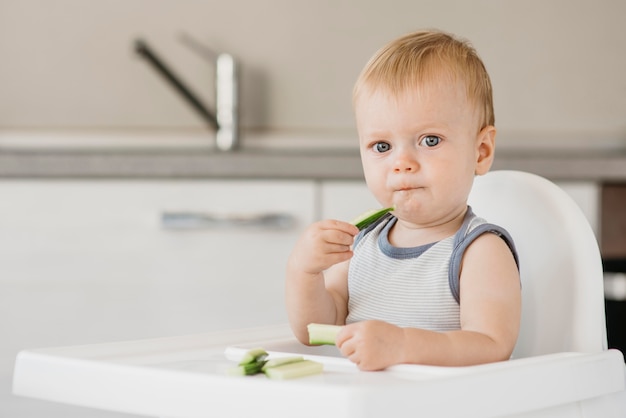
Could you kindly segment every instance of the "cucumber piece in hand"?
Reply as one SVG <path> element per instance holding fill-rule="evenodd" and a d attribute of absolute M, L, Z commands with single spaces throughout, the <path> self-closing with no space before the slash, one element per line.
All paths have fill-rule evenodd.
<path fill-rule="evenodd" d="M 355 218 L 351 223 L 356 226 L 359 230 L 363 230 L 391 211 L 395 210 L 395 206 L 376 210 L 371 210 L 364 213 Z"/>
<path fill-rule="evenodd" d="M 309 360 L 302 360 L 284 364 L 279 366 L 266 368 L 264 371 L 265 375 L 271 379 L 280 379 L 278 380 L 297 378 L 322 373 L 323 369 L 323 364 L 321 363 Z"/>
<path fill-rule="evenodd" d="M 309 343 L 312 345 L 335 345 L 336 336 L 342 327 L 337 325 L 321 324 L 312 323 L 306 326 L 309 334 Z"/>

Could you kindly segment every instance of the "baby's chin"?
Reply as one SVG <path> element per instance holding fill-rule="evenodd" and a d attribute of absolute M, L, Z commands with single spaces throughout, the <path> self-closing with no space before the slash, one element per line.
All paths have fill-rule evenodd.
<path fill-rule="evenodd" d="M 411 222 L 421 223 L 424 218 L 428 218 L 427 213 L 424 213 L 424 209 L 422 204 L 417 203 L 413 202 L 405 202 L 401 203 L 395 203 L 395 208 L 392 214 L 398 218 L 404 220 Z"/>
<path fill-rule="evenodd" d="M 392 201 L 390 206 L 394 206 L 395 208 L 394 212 L 408 214 L 422 211 L 424 207 L 424 201 L 423 196 L 419 191 L 415 190 L 402 190 L 394 193 Z"/>

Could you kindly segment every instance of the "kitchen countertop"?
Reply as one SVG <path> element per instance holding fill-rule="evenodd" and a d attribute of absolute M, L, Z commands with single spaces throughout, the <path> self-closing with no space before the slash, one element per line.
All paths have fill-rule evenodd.
<path fill-rule="evenodd" d="M 226 178 L 307 179 L 362 180 L 362 170 L 358 152 L 268 152 L 264 151 L 227 153 L 180 151 L 120 151 L 102 150 L 98 151 L 44 150 L 0 150 L 0 178 L 74 178 L 185 179 Z M 531 172 L 553 180 L 612 182 L 626 181 L 626 154 L 568 155 L 534 155 L 530 153 L 502 153 L 497 155 L 492 169 L 509 169 Z"/>
<path fill-rule="evenodd" d="M 32 134 L 0 132 L 0 178 L 8 178 L 157 179 L 203 179 L 207 178 L 234 179 L 253 178 L 276 179 L 355 180 L 363 179 L 360 159 L 354 140 L 347 135 L 339 139 L 333 136 L 318 137 L 314 135 L 295 142 L 290 136 L 275 136 L 272 140 L 253 138 L 236 152 L 219 152 L 207 146 L 206 134 L 186 135 L 183 142 L 177 136 L 173 142 L 165 135 L 133 134 L 134 144 L 119 134 L 99 135 L 100 142 L 89 145 L 85 138 L 96 138 L 93 134 L 54 134 L 58 137 L 76 139 L 73 144 L 70 140 L 65 146 L 51 145 L 57 140 L 53 135 L 48 143 L 49 133 Z M 606 147 L 586 146 L 588 140 L 566 140 L 559 145 L 559 141 L 533 143 L 505 141 L 498 148 L 492 169 L 507 169 L 531 172 L 556 181 L 576 181 L 617 182 L 626 181 L 626 147 L 622 141 L 609 142 Z M 114 137 L 118 142 L 111 142 Z"/>

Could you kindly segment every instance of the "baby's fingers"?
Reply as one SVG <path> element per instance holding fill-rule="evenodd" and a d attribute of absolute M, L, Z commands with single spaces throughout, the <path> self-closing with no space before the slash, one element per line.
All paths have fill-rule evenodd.
<path fill-rule="evenodd" d="M 320 233 L 325 241 L 329 243 L 346 246 L 352 245 L 355 235 L 358 234 L 358 229 L 352 225 L 344 222 L 332 220 L 329 220 L 320 222 Z"/>
<path fill-rule="evenodd" d="M 359 232 L 358 228 L 352 224 L 337 220 L 330 219 L 324 220 L 319 222 L 320 228 L 329 230 L 333 230 L 347 234 L 353 237 L 357 235 Z"/>
<path fill-rule="evenodd" d="M 350 325 L 343 325 L 339 331 L 336 336 L 335 343 L 337 347 L 341 350 L 348 340 L 349 341 L 352 337 L 352 329 L 351 331 L 352 326 Z"/>
<path fill-rule="evenodd" d="M 354 363 L 358 365 L 359 363 L 359 359 L 358 354 L 356 350 L 356 345 L 352 335 L 345 325 L 337 335 L 335 342 L 337 347 L 342 355 Z"/>

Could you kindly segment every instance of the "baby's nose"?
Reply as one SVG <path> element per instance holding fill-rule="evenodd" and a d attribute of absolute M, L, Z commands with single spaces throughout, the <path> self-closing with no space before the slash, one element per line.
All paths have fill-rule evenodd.
<path fill-rule="evenodd" d="M 419 165 L 416 159 L 406 153 L 402 153 L 397 156 L 394 166 L 394 172 L 399 173 L 408 173 L 415 172 L 419 169 Z"/>

